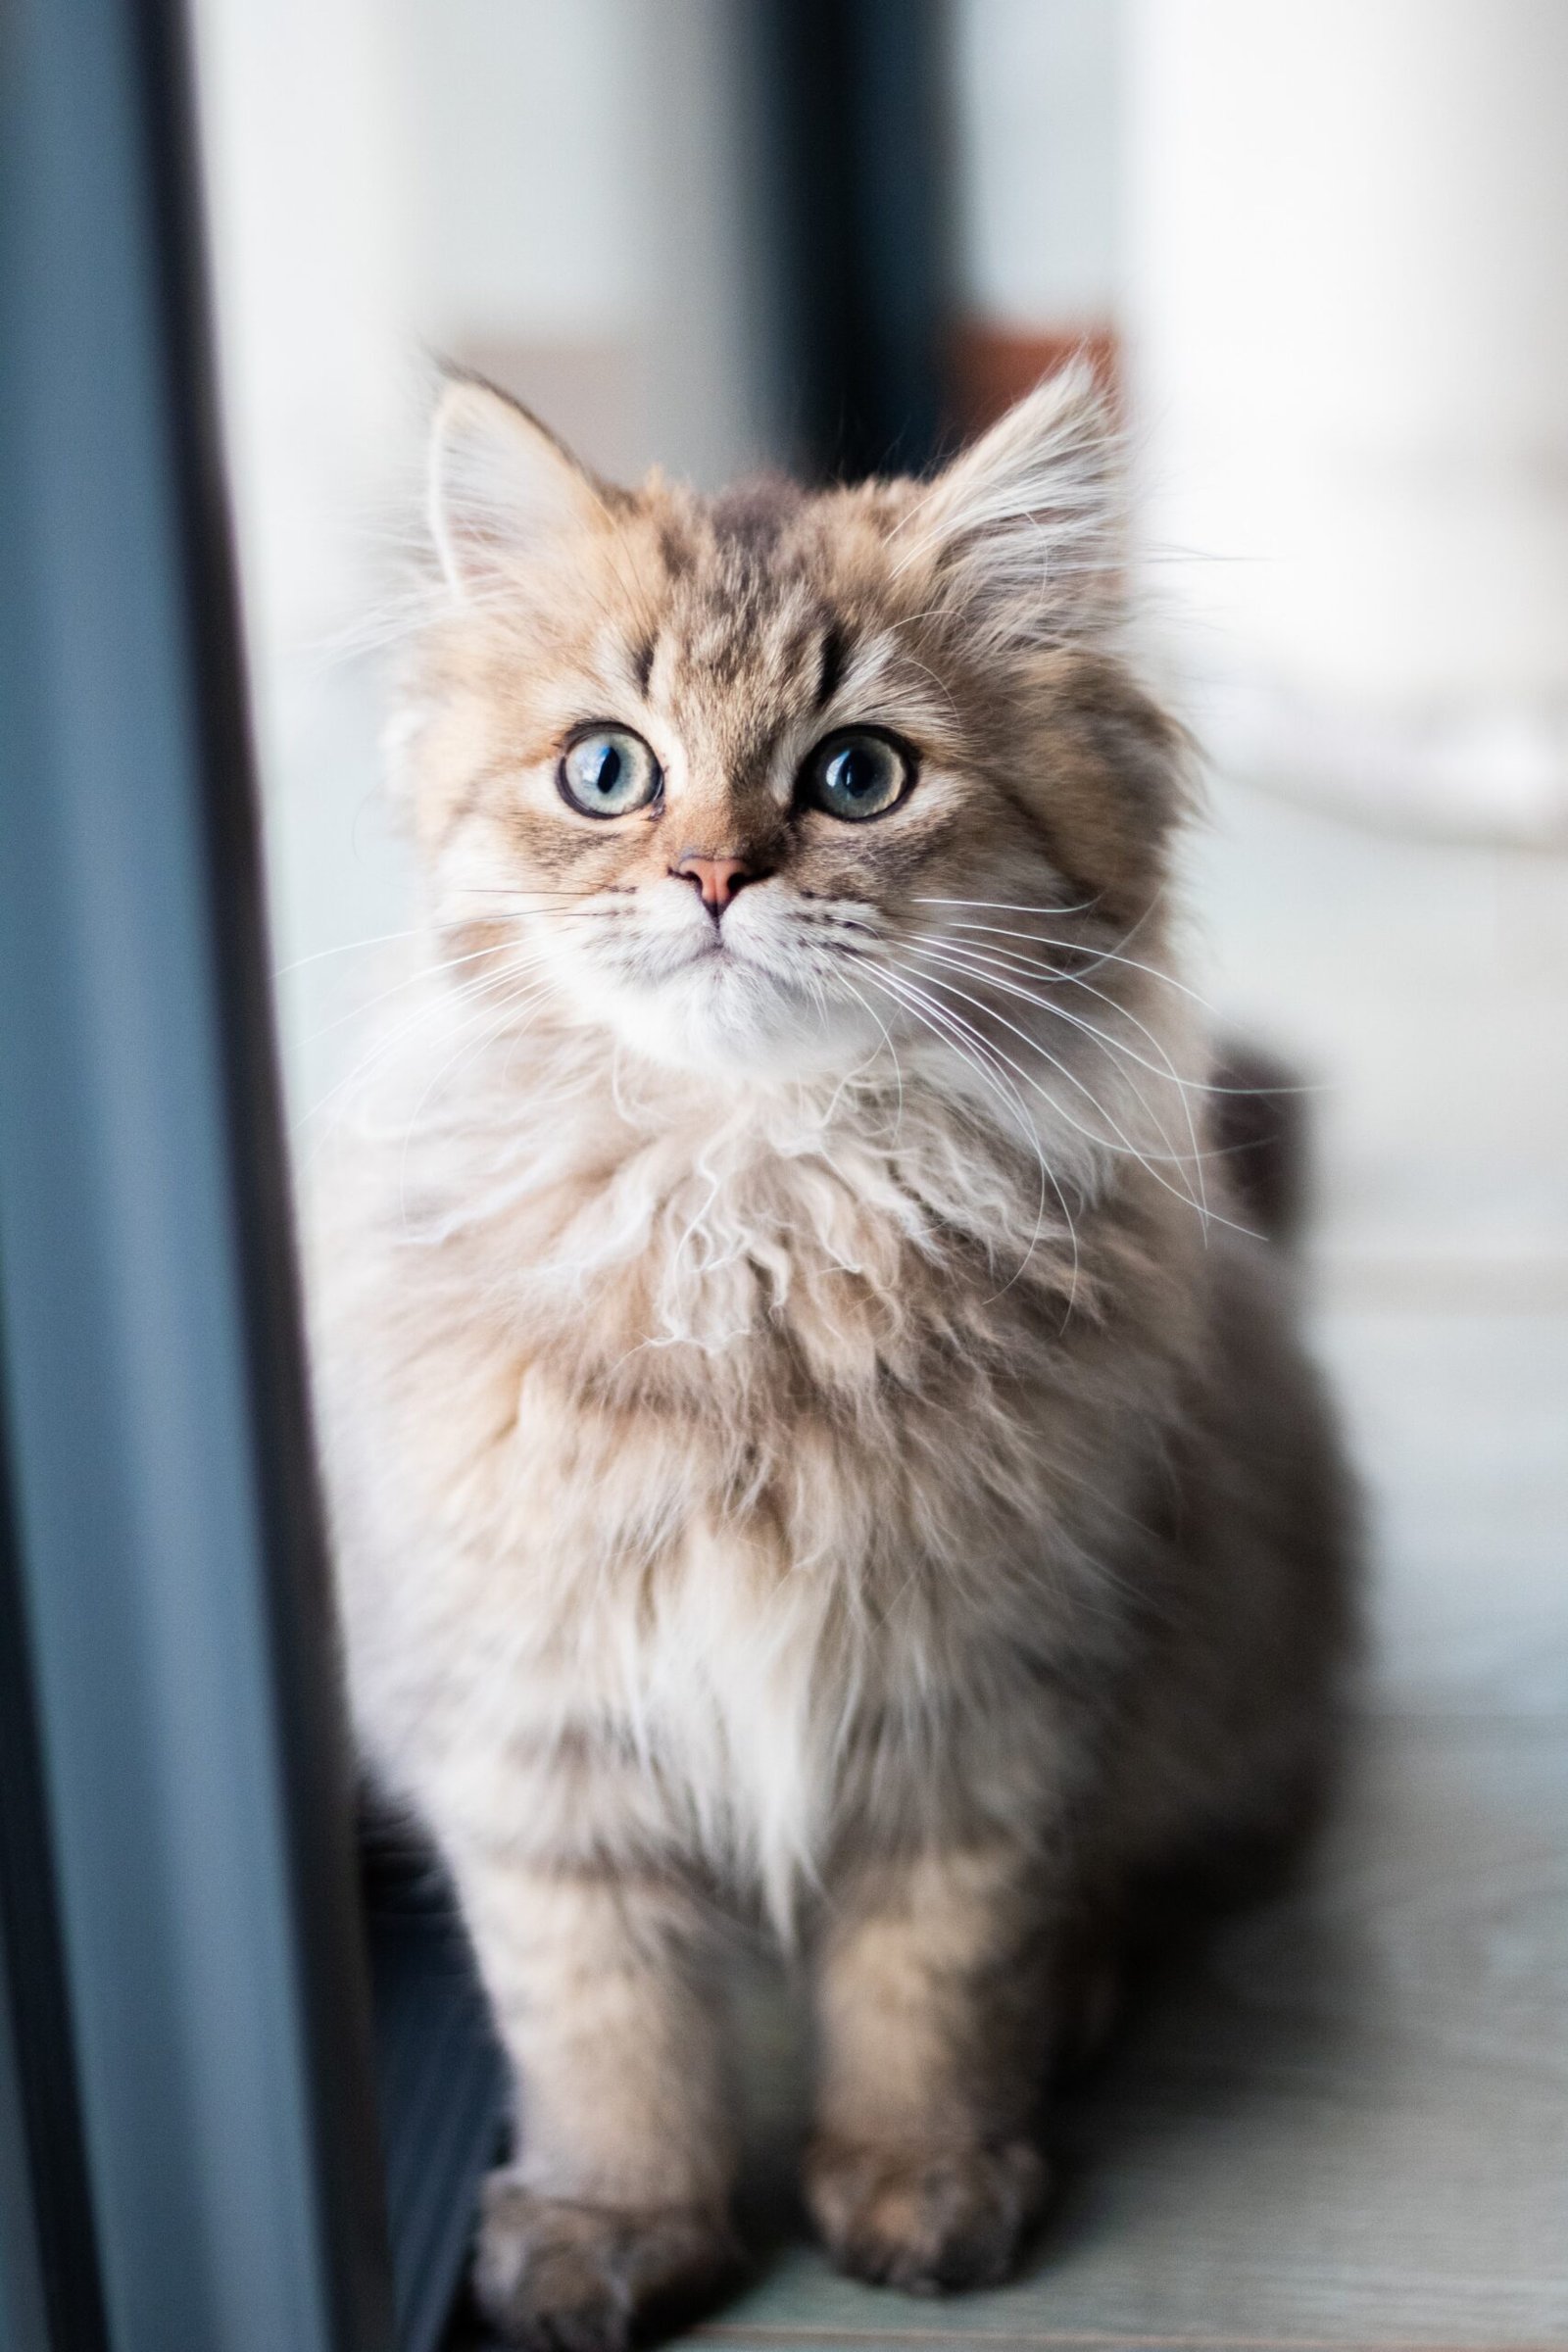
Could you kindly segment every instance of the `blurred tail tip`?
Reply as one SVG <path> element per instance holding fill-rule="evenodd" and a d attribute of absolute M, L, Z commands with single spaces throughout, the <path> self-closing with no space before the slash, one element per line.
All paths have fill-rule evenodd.
<path fill-rule="evenodd" d="M 1288 1246 L 1298 1240 L 1308 1214 L 1311 1173 L 1306 1101 L 1298 1071 L 1284 1059 L 1248 1041 L 1227 1041 L 1219 1048 L 1212 1075 L 1214 1141 L 1238 1197 L 1244 1221 L 1277 1244 Z"/>

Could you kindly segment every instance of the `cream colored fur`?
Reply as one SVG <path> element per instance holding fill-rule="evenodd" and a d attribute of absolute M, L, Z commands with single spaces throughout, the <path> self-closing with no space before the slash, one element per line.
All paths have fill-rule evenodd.
<path fill-rule="evenodd" d="M 1075 1955 L 1110 1953 L 1144 1880 L 1292 1825 L 1315 1786 L 1344 1615 L 1344 1543 L 1333 1442 L 1288 1332 L 1291 1279 L 1209 1153 L 1208 1050 L 1174 963 L 1164 886 L 1183 747 L 1126 673 L 1115 640 L 1114 507 L 1105 429 L 1082 384 L 1049 387 L 940 481 L 804 497 L 777 487 L 710 506 L 657 482 L 632 495 L 596 483 L 495 394 L 455 385 L 436 430 L 432 506 L 444 570 L 400 724 L 402 785 L 429 875 L 428 968 L 352 1093 L 316 1216 L 314 1304 L 353 1708 L 371 1774 L 433 1832 L 454 1873 L 519 2084 L 519 2150 L 492 2191 L 478 2277 L 490 2312 L 522 2342 L 619 2343 L 643 2312 L 721 2274 L 733 2132 L 712 1973 L 722 1911 L 765 1917 L 818 1975 L 823 2081 L 810 2195 L 839 2258 L 868 2275 L 927 2285 L 1000 2275 L 1041 2194 L 1033 2085 L 1072 2018 Z M 864 825 L 802 809 L 794 781 L 814 741 L 857 723 L 891 728 L 919 760 L 906 803 Z M 555 781 L 563 737 L 593 719 L 636 728 L 664 771 L 660 808 L 607 823 L 567 808 Z M 717 921 L 671 867 L 688 849 L 744 857 L 754 878 Z"/>

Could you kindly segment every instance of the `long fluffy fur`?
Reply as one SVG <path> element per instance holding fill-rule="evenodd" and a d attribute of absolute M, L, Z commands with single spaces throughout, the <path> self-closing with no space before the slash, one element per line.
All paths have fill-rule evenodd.
<path fill-rule="evenodd" d="M 865 2275 L 924 2286 L 1000 2276 L 1042 2194 L 1033 2086 L 1134 1926 L 1142 1889 L 1289 1836 L 1319 1788 L 1348 1613 L 1348 1516 L 1332 1425 L 1292 1335 L 1291 1276 L 1209 1152 L 1207 1051 L 1176 965 L 1164 895 L 1168 837 L 1184 804 L 1183 744 L 1126 672 L 1115 646 L 1115 522 L 1105 429 L 1083 385 L 1049 387 L 940 480 L 807 497 L 773 484 L 707 504 L 656 481 L 634 495 L 597 484 L 497 395 L 458 386 L 437 427 L 433 495 L 446 587 L 408 688 L 403 783 L 430 874 L 429 970 L 371 1067 L 323 1191 L 315 1292 L 354 1712 L 371 1769 L 436 1834 L 455 1875 L 521 2087 L 518 2151 L 492 2188 L 477 2276 L 491 2315 L 522 2342 L 619 2343 L 648 2311 L 723 2276 L 731 2133 L 710 1970 L 718 1912 L 763 1915 L 812 1965 L 823 2039 L 811 2203 L 838 2258 Z M 874 722 L 919 748 L 920 779 L 899 813 L 868 826 L 800 812 L 792 777 L 824 732 Z M 562 808 L 554 768 L 564 732 L 597 716 L 645 731 L 667 771 L 660 808 L 604 826 Z M 692 843 L 745 857 L 756 879 L 723 917 L 721 953 L 672 862 Z"/>

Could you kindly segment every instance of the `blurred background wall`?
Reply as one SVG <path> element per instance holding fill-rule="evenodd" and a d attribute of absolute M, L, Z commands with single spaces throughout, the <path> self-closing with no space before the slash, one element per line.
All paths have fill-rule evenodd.
<path fill-rule="evenodd" d="M 1085 346 L 1124 388 L 1140 488 L 1139 557 L 1152 610 L 1213 754 L 1235 769 L 1407 826 L 1531 840 L 1568 833 L 1568 142 L 1560 134 L 1568 16 L 1557 0 L 1333 0 L 1261 8 L 1240 0 L 890 0 L 893 55 L 931 25 L 935 113 L 902 129 L 920 149 L 929 219 L 906 220 L 905 245 L 929 235 L 939 278 L 943 411 L 954 431 L 983 422 L 1068 350 Z M 428 354 L 465 359 L 530 401 L 610 472 L 637 474 L 655 460 L 709 484 L 768 457 L 800 458 L 800 391 L 779 330 L 778 177 L 768 159 L 789 79 L 767 26 L 824 44 L 879 11 L 797 0 L 199 0 L 225 326 L 258 627 L 280 647 L 329 637 L 378 593 L 379 530 L 408 508 Z M 876 143 L 873 106 L 835 123 L 817 169 Z M 834 241 L 817 222 L 814 271 L 831 273 Z"/>
<path fill-rule="evenodd" d="M 606 470 L 635 476 L 656 461 L 708 484 L 792 450 L 790 364 L 766 318 L 777 298 L 777 185 L 766 151 L 783 82 L 778 24 L 803 24 L 809 71 L 810 0 L 198 0 L 197 21 L 241 503 L 262 624 L 289 643 L 333 625 L 376 588 L 372 519 L 407 497 L 427 382 L 421 363 L 438 355 L 475 365 L 539 408 Z M 997 412 L 1072 347 L 1105 348 L 1121 310 L 1120 0 L 892 0 L 895 40 L 919 18 L 937 29 L 932 171 L 946 216 L 937 224 L 952 423 L 965 427 Z M 850 121 L 843 136 L 868 144 L 868 126 Z M 813 14 L 830 25 L 839 0 Z"/>
<path fill-rule="evenodd" d="M 1568 829 L 1568 11 L 1555 0 L 1330 0 L 1259 7 L 1247 0 L 1129 0 L 1124 47 L 1122 174 L 1127 226 L 1126 319 L 1135 349 L 1135 416 L 1146 434 L 1142 540 L 1152 559 L 1177 558 L 1180 659 L 1202 694 L 1202 731 L 1227 763 L 1414 827 L 1560 841 Z"/>
<path fill-rule="evenodd" d="M 419 443 L 434 353 L 484 368 L 609 471 L 633 477 L 656 461 L 709 485 L 755 462 L 868 463 L 934 400 L 905 448 L 951 446 L 1071 348 L 1087 347 L 1121 399 L 1135 480 L 1133 562 L 1154 662 L 1209 754 L 1213 821 L 1195 841 L 1191 891 L 1212 950 L 1215 993 L 1327 1074 L 1325 1252 L 1348 1266 L 1499 1264 L 1568 1282 L 1561 1164 L 1568 1154 L 1564 865 L 1542 853 L 1568 825 L 1568 150 L 1554 120 L 1568 77 L 1568 10 L 1550 0 L 196 0 L 225 369 L 264 748 L 289 1072 L 303 1111 L 344 1081 L 374 941 L 409 925 L 412 882 L 379 802 L 376 743 L 389 652 L 374 623 L 419 522 Z"/>
<path fill-rule="evenodd" d="M 434 360 L 475 365 L 536 405 L 607 471 L 639 474 L 655 459 L 710 482 L 763 457 L 766 447 L 747 249 L 745 125 L 737 117 L 736 14 L 721 0 L 200 0 L 196 20 L 240 509 L 259 624 L 281 652 L 340 628 L 384 589 L 387 551 L 377 534 L 406 520 Z"/>
<path fill-rule="evenodd" d="M 953 201 L 958 227 L 953 289 L 952 353 L 956 409 L 965 424 L 985 422 L 1071 351 L 1088 348 L 1110 378 L 1116 374 L 1118 331 L 1125 323 L 1124 59 L 1127 20 L 1122 0 L 957 0 L 950 13 Z"/>

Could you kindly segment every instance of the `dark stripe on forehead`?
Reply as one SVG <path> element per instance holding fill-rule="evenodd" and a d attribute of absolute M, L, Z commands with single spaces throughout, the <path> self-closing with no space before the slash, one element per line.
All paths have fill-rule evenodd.
<path fill-rule="evenodd" d="M 828 624 L 822 639 L 819 654 L 820 666 L 814 707 L 819 712 L 832 698 L 842 679 L 848 654 L 848 647 L 843 629 L 836 620 Z"/>
<path fill-rule="evenodd" d="M 688 535 L 667 521 L 660 529 L 659 538 L 660 554 L 670 579 L 681 579 L 693 569 L 696 552 Z"/>
<path fill-rule="evenodd" d="M 648 690 L 658 646 L 658 632 L 652 632 L 634 649 L 632 660 L 633 672 L 639 691 L 646 696 Z"/>

